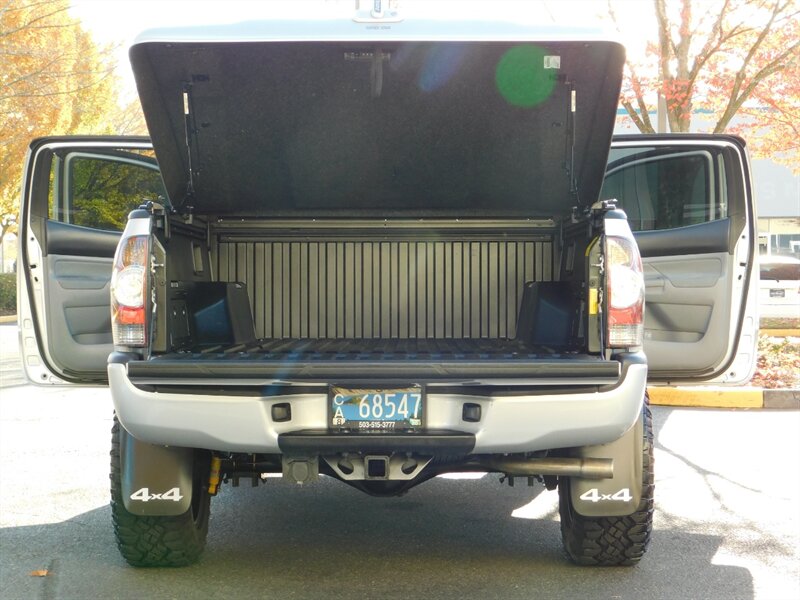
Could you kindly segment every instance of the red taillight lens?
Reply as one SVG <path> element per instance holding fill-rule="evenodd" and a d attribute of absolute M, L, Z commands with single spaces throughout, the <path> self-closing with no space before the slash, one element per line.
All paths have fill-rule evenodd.
<path fill-rule="evenodd" d="M 605 242 L 606 288 L 607 298 L 607 329 L 608 347 L 622 347 L 641 346 L 643 342 L 644 296 L 644 285 L 642 264 L 638 248 L 633 240 L 625 237 L 607 236 Z"/>
<path fill-rule="evenodd" d="M 147 267 L 148 257 L 148 235 L 136 235 L 124 239 L 117 250 L 112 273 L 111 289 L 112 334 L 114 344 L 129 347 L 141 347 L 147 344 L 147 324 L 146 303 L 148 287 Z"/>

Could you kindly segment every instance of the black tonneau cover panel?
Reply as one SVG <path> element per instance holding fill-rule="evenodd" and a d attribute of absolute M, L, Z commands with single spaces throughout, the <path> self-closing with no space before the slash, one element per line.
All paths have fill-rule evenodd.
<path fill-rule="evenodd" d="M 141 41 L 131 48 L 130 55 L 140 97 L 170 199 L 174 205 L 206 214 L 266 215 L 290 211 L 315 214 L 338 211 L 367 215 L 411 211 L 420 215 L 561 215 L 577 203 L 588 205 L 598 198 L 615 118 L 625 52 L 619 44 L 603 41 L 537 41 L 520 31 L 519 41 L 404 41 L 374 33 L 376 41 L 220 41 L 222 33 L 210 41 Z"/>
<path fill-rule="evenodd" d="M 545 349 L 533 350 L 517 340 L 487 339 L 438 339 L 432 340 L 394 339 L 354 340 L 349 339 L 280 339 L 260 341 L 254 344 L 226 347 L 216 347 L 164 355 L 145 361 L 128 362 L 128 375 L 136 383 L 173 379 L 182 380 L 236 379 L 246 383 L 268 380 L 294 382 L 397 381 L 466 383 L 490 380 L 540 380 L 544 382 L 585 384 L 614 383 L 620 375 L 620 363 L 586 355 L 548 353 Z"/>

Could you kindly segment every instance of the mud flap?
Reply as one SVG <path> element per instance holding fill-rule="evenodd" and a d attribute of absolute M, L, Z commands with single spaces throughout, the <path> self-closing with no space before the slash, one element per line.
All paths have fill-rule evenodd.
<path fill-rule="evenodd" d="M 613 458 L 613 479 L 594 480 L 570 477 L 570 490 L 572 503 L 576 513 L 588 517 L 626 516 L 635 512 L 641 500 L 643 481 L 643 418 L 641 414 L 635 424 L 619 440 L 603 445 L 582 447 L 575 450 L 574 456 L 589 458 Z"/>
<path fill-rule="evenodd" d="M 194 451 L 188 448 L 162 446 L 149 444 L 136 439 L 120 426 L 121 491 L 125 509 L 130 513 L 141 516 L 176 516 L 188 511 L 192 502 Z"/>

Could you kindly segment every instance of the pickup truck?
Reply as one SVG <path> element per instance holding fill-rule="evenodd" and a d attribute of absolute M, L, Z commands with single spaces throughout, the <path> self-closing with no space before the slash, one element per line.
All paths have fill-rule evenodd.
<path fill-rule="evenodd" d="M 211 500 L 223 483 L 269 483 L 269 473 L 303 485 L 328 476 L 374 496 L 397 496 L 444 472 L 491 472 L 559 491 L 562 540 L 569 558 L 584 565 L 633 565 L 644 555 L 651 537 L 654 507 L 653 434 L 646 391 L 648 383 L 737 384 L 750 378 L 755 363 L 755 219 L 745 143 L 733 136 L 613 136 L 625 54 L 615 41 L 509 25 L 416 22 L 375 15 L 366 19 L 297 23 L 289 21 L 145 32 L 129 53 L 151 137 L 51 137 L 32 141 L 26 165 L 21 210 L 19 312 L 24 368 L 31 381 L 41 384 L 108 384 L 115 411 L 111 448 L 111 509 L 119 550 L 135 566 L 182 566 L 198 560 L 207 538 Z"/>

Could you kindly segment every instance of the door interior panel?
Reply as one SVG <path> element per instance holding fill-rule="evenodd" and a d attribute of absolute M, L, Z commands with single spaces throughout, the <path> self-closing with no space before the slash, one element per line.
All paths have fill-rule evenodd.
<path fill-rule="evenodd" d="M 106 306 L 81 306 L 79 307 L 65 307 L 65 316 L 67 325 L 71 334 L 75 341 L 82 345 L 93 344 L 111 344 L 110 328 L 111 326 L 110 315 L 107 319 L 102 316 L 106 311 Z"/>
<path fill-rule="evenodd" d="M 45 259 L 45 268 L 47 273 L 46 292 L 49 299 L 47 321 L 51 358 L 66 371 L 73 372 L 91 371 L 102 372 L 109 354 L 112 350 L 110 311 L 110 284 L 112 259 L 101 257 L 81 257 L 86 270 L 81 274 L 75 256 L 48 255 Z M 63 261 L 69 262 L 71 274 L 65 287 L 56 275 L 58 263 Z M 100 272 L 106 272 L 102 282 Z"/>
<path fill-rule="evenodd" d="M 665 371 L 695 371 L 712 368 L 724 359 L 728 346 L 730 319 L 731 270 L 729 266 L 730 256 L 726 253 L 686 255 L 643 258 L 646 290 L 644 347 L 650 363 Z"/>
<path fill-rule="evenodd" d="M 645 281 L 648 290 L 652 288 L 664 288 L 667 283 L 676 288 L 707 288 L 715 286 L 723 275 L 727 259 L 726 255 L 716 257 L 703 255 L 692 259 L 686 257 L 679 260 L 670 259 L 666 260 L 646 259 L 646 265 L 644 269 Z"/>
<path fill-rule="evenodd" d="M 112 347 L 110 310 L 110 283 L 115 242 L 108 253 L 110 239 L 118 240 L 120 234 L 71 225 L 48 220 L 46 224 L 47 232 L 47 252 L 44 258 L 44 267 L 47 304 L 47 327 L 51 359 L 66 373 L 102 373 Z M 91 252 L 100 254 L 92 257 Z"/>
<path fill-rule="evenodd" d="M 668 341 L 699 341 L 708 330 L 713 307 L 704 305 L 691 305 L 660 303 L 653 302 L 650 306 L 645 325 L 648 338 L 653 340 Z"/>
<path fill-rule="evenodd" d="M 72 289 L 99 290 L 105 288 L 110 280 L 110 267 L 111 263 L 110 259 L 95 261 L 86 261 L 86 257 L 62 256 L 52 253 L 50 265 L 53 271 L 54 279 L 62 289 Z"/>

